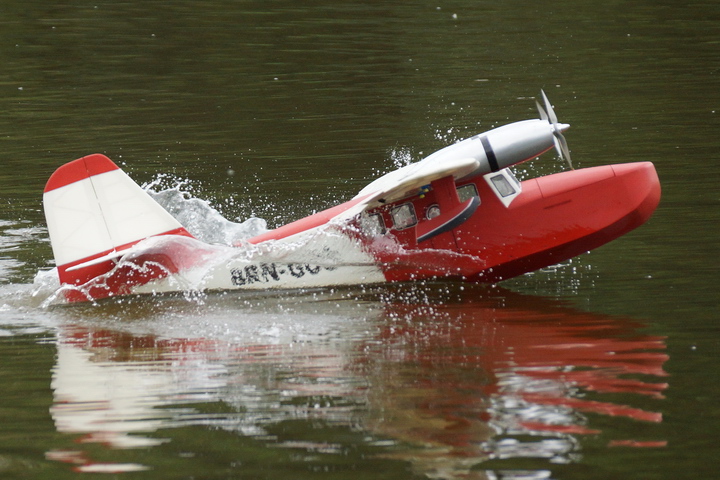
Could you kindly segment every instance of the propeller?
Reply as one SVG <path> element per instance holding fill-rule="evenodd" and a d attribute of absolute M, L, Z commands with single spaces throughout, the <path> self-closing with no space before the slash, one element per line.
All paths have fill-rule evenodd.
<path fill-rule="evenodd" d="M 572 163 L 567 142 L 562 132 L 569 128 L 569 124 L 558 123 L 557 117 L 551 104 L 544 91 L 540 90 L 545 104 L 545 109 L 536 101 L 537 108 L 539 112 L 541 119 L 547 121 L 552 125 L 555 147 L 559 157 L 567 162 L 571 170 L 574 169 Z"/>

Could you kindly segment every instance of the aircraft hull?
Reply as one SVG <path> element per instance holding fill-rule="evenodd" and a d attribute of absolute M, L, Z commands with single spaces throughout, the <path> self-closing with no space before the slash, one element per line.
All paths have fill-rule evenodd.
<path fill-rule="evenodd" d="M 367 214 L 379 216 L 388 227 L 379 232 L 367 232 L 356 217 L 343 224 L 333 221 L 339 213 L 351 209 L 358 203 L 357 199 L 267 233 L 235 248 L 211 246 L 184 235 L 164 235 L 145 240 L 149 244 L 127 256 L 114 268 L 82 285 L 68 287 L 66 297 L 72 301 L 83 301 L 119 295 L 189 290 L 284 289 L 413 281 L 442 278 L 471 282 L 493 283 L 558 263 L 598 247 L 645 223 L 660 202 L 660 184 L 654 167 L 649 161 L 568 171 L 521 182 L 522 191 L 507 206 L 482 175 L 456 182 L 451 178 L 438 181 L 417 195 L 371 209 Z M 409 203 L 414 208 L 417 224 L 410 226 L 394 227 L 393 211 Z M 460 200 L 456 190 L 471 183 L 476 187 L 478 200 Z M 435 205 L 442 212 L 437 218 L 427 219 L 422 215 Z"/>

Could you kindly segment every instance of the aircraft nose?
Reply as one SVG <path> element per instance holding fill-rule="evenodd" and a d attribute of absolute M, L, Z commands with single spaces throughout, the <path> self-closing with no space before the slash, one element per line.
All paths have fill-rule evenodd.
<path fill-rule="evenodd" d="M 570 125 L 568 124 L 562 123 L 558 123 L 557 125 L 556 123 L 556 128 L 561 132 L 563 132 L 570 128 Z"/>

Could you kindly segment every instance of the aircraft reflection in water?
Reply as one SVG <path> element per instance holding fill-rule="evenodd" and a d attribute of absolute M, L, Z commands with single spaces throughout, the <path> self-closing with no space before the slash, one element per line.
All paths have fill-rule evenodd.
<path fill-rule="evenodd" d="M 217 326 L 209 319 L 197 333 L 177 336 L 177 321 L 148 325 L 153 334 L 130 333 L 74 323 L 63 328 L 58 339 L 58 359 L 53 375 L 54 404 L 50 412 L 59 432 L 80 436 L 78 443 L 48 452 L 48 458 L 73 464 L 78 471 L 123 471 L 153 468 L 139 463 L 99 463 L 79 445 L 86 442 L 104 444 L 114 449 L 147 448 L 175 440 L 168 428 L 201 425 L 216 427 L 280 447 L 325 454 L 340 453 L 344 447 L 330 438 L 323 444 L 288 433 L 283 437 L 267 434 L 273 425 L 290 420 L 306 420 L 362 431 L 384 446 L 381 456 L 409 461 L 417 473 L 446 478 L 465 475 L 486 460 L 528 457 L 564 462 L 575 460 L 581 454 L 580 437 L 601 434 L 589 413 L 651 423 L 662 422 L 662 414 L 631 405 L 641 398 L 663 398 L 666 354 L 664 339 L 639 332 L 642 325 L 631 320 L 578 311 L 547 299 L 497 291 L 490 297 L 471 288 L 452 301 L 426 298 L 414 305 L 411 296 L 396 295 L 388 303 L 351 301 L 354 311 L 344 317 L 336 302 L 300 301 L 282 315 L 240 315 L 256 326 L 254 333 L 235 336 L 227 329 L 247 329 L 247 325 L 227 326 L 227 316 Z M 608 438 L 610 445 L 663 446 L 657 438 Z M 199 412 L 198 404 L 226 404 L 218 415 Z M 626 400 L 615 404 L 609 396 Z"/>

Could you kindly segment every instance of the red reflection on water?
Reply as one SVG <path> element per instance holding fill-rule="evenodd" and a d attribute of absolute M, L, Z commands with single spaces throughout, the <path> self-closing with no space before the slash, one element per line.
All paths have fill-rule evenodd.
<path fill-rule="evenodd" d="M 58 360 L 53 377 L 55 403 L 50 410 L 59 431 L 77 435 L 80 442 L 101 442 L 113 448 L 148 448 L 171 440 L 141 435 L 181 424 L 184 416 L 167 408 L 194 402 L 228 402 L 237 408 L 237 418 L 258 409 L 265 424 L 293 418 L 316 418 L 331 423 L 363 428 L 373 435 L 422 446 L 402 453 L 396 446 L 388 456 L 409 460 L 419 472 L 450 471 L 460 474 L 488 457 L 505 458 L 519 456 L 564 459 L 576 446 L 576 436 L 607 434 L 589 414 L 623 418 L 652 423 L 662 422 L 662 414 L 642 406 L 664 397 L 665 338 L 644 333 L 645 325 L 631 319 L 584 312 L 554 300 L 489 289 L 464 287 L 463 292 L 402 292 L 383 301 L 383 311 L 374 306 L 357 317 L 366 322 L 364 335 L 327 341 L 262 344 L 244 337 L 203 336 L 201 328 L 195 338 L 174 338 L 170 326 L 166 333 L 138 334 L 97 327 L 66 326 L 58 341 Z M 314 316 L 282 322 L 276 317 L 267 317 L 272 330 L 319 322 L 322 315 L 335 315 L 333 302 L 310 303 Z M 52 459 L 86 467 L 94 464 L 72 449 L 50 452 Z M 663 440 L 620 438 L 608 441 L 610 446 L 663 446 Z M 281 408 L 268 408 L 278 391 L 293 395 Z M 545 443 L 515 440 L 529 436 L 565 440 Z M 283 443 L 284 447 L 301 448 L 308 443 L 302 439 Z M 242 405 L 244 388 L 251 388 L 248 406 Z M 356 317 L 340 318 L 340 325 L 356 323 Z M 334 399 L 329 406 L 318 402 L 318 397 Z"/>
<path fill-rule="evenodd" d="M 646 441 L 624 440 L 615 440 L 610 442 L 609 442 L 608 446 L 613 447 L 622 447 L 645 448 L 662 448 L 667 446 L 667 441 Z"/>
<path fill-rule="evenodd" d="M 643 324 L 631 319 L 584 312 L 547 299 L 504 292 L 494 298 L 479 298 L 473 291 L 449 302 L 431 298 L 415 304 L 393 304 L 388 307 L 388 314 L 397 319 L 382 332 L 387 356 L 408 364 L 417 364 L 424 373 L 424 388 L 442 394 L 441 400 L 423 405 L 436 418 L 452 418 L 464 410 L 467 416 L 476 415 L 479 402 L 485 404 L 485 417 L 498 433 L 551 432 L 562 434 L 598 434 L 602 431 L 580 413 L 625 417 L 638 421 L 655 423 L 663 421 L 661 413 L 626 404 L 643 397 L 662 399 L 668 384 L 657 380 L 668 375 L 662 368 L 668 357 L 665 351 L 665 338 L 642 333 Z"/>

